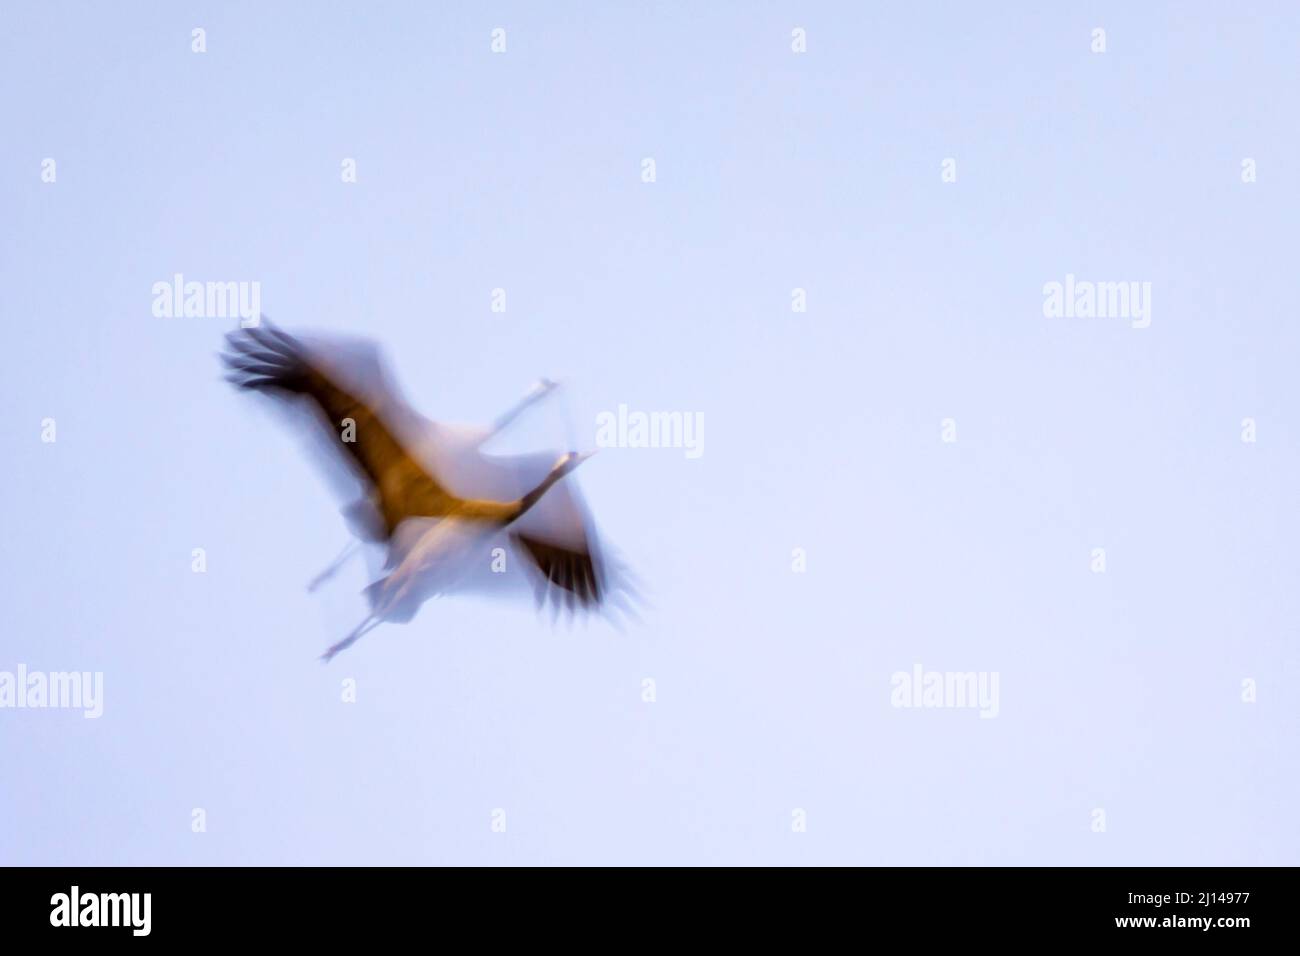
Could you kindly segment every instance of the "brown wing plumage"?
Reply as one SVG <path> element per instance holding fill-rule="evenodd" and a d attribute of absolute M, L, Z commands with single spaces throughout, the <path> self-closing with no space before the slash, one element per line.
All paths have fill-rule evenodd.
<path fill-rule="evenodd" d="M 460 500 L 445 489 L 412 456 L 383 421 L 383 409 L 361 400 L 311 360 L 299 342 L 263 319 L 261 325 L 227 335 L 229 351 L 221 356 L 229 370 L 226 378 L 238 387 L 302 397 L 314 403 L 331 438 L 331 443 L 371 489 L 389 537 L 403 519 L 411 517 L 442 517 L 455 509 Z M 350 419 L 354 424 L 350 441 L 344 441 L 344 421 Z"/>
<path fill-rule="evenodd" d="M 550 587 L 563 589 L 563 603 L 571 613 L 576 607 L 585 609 L 599 605 L 603 597 L 603 570 L 586 546 L 579 549 L 553 544 L 539 539 L 516 533 L 511 535 L 512 540 L 530 557 L 538 572 L 535 590 L 539 604 L 544 600 Z M 560 602 L 561 595 L 557 592 L 553 598 L 557 606 Z"/>

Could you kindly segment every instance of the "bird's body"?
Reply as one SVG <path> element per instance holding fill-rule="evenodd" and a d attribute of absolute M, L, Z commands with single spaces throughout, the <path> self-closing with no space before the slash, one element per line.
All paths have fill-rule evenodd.
<path fill-rule="evenodd" d="M 428 598 L 468 587 L 500 587 L 520 577 L 499 574 L 491 565 L 496 548 L 510 549 L 533 579 L 536 600 L 569 610 L 598 608 L 614 593 L 582 500 L 562 481 L 586 456 L 571 452 L 559 458 L 534 455 L 503 457 L 482 454 L 480 446 L 520 412 L 521 408 L 555 386 L 548 383 L 489 429 L 456 429 L 431 422 L 409 408 L 389 383 L 377 350 L 368 343 L 328 341 L 310 347 L 267 323 L 228 336 L 231 351 L 222 355 L 235 385 L 292 398 L 314 419 L 332 457 L 346 463 L 356 491 L 343 512 L 358 539 L 386 546 L 386 574 L 365 588 L 371 612 L 354 631 L 327 651 L 326 660 L 383 621 L 408 622 Z M 334 573 L 331 566 L 314 584 Z"/>
<path fill-rule="evenodd" d="M 374 611 L 388 621 L 409 621 L 425 600 L 456 588 L 464 580 L 473 564 L 490 562 L 490 545 L 498 529 L 489 523 L 453 517 L 438 519 L 408 519 L 400 530 L 415 539 L 395 569 L 366 589 Z"/>

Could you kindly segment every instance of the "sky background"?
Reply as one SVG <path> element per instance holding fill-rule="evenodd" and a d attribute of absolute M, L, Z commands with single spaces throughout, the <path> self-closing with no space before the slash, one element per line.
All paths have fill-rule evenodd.
<path fill-rule="evenodd" d="M 7 4 L 0 23 L 0 318 L 0 441 L 5 449 L 0 669 L 103 671 L 105 712 L 0 709 L 0 864 L 1298 864 L 1300 600 L 1296 222 L 1300 215 L 1300 9 L 1289 3 L 940 4 L 776 3 Z M 193 280 L 260 281 L 263 310 L 285 328 L 369 335 L 384 343 L 410 400 L 433 419 L 487 421 L 543 375 L 566 381 L 566 400 L 541 410 L 529 433 L 552 448 L 565 444 L 565 411 L 593 444 L 596 414 L 619 407 L 703 414 L 705 450 L 604 449 L 576 475 L 604 533 L 644 579 L 649 603 L 638 625 L 553 627 L 528 606 L 438 600 L 406 626 L 383 626 L 325 667 L 315 657 L 362 616 L 360 563 L 315 596 L 303 586 L 347 540 L 333 497 L 300 443 L 260 402 L 223 384 L 215 356 L 230 320 L 152 316 L 152 284 L 179 272 Z M 892 708 L 890 675 L 919 663 L 928 670 L 998 672 L 1001 713 Z M 1152 283 L 1152 323 L 1043 317 L 1043 285 L 1066 277 Z M 793 28 L 807 29 L 807 54 L 791 52 Z M 206 29 L 207 53 L 191 53 L 192 28 Z M 793 288 L 807 289 L 807 313 L 791 312 Z M 41 442 L 42 419 L 57 420 L 57 442 Z"/>

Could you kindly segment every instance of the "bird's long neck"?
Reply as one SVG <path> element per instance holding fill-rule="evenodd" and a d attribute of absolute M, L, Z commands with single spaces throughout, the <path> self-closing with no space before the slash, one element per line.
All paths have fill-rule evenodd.
<path fill-rule="evenodd" d="M 460 501 L 457 507 L 458 514 L 467 519 L 509 524 L 519 518 L 535 505 L 554 484 L 567 474 L 568 470 L 562 466 L 557 466 L 534 488 L 513 502 L 505 502 L 475 499 L 467 499 Z"/>
<path fill-rule="evenodd" d="M 567 469 L 556 467 L 533 489 L 522 496 L 518 503 L 519 509 L 517 517 L 521 516 L 534 506 L 552 486 L 567 474 Z"/>

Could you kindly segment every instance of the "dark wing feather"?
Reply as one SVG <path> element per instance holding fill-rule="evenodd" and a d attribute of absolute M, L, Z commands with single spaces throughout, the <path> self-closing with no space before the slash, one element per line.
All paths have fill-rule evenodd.
<path fill-rule="evenodd" d="M 316 406 L 334 448 L 371 489 L 389 536 L 408 517 L 441 517 L 453 510 L 459 500 L 444 488 L 412 456 L 383 421 L 381 402 L 365 402 L 332 377 L 297 340 L 262 319 L 262 325 L 238 331 L 226 336 L 229 350 L 221 356 L 229 370 L 227 379 L 239 387 L 305 398 Z M 353 441 L 344 441 L 344 420 L 355 422 Z"/>
<path fill-rule="evenodd" d="M 540 603 L 546 597 L 550 586 L 559 589 L 552 597 L 557 606 L 562 601 L 571 613 L 577 608 L 587 609 L 600 605 L 603 595 L 603 571 L 600 560 L 585 546 L 576 548 L 558 545 L 519 533 L 513 533 L 510 538 L 531 560 L 539 573 L 535 590 Z"/>

